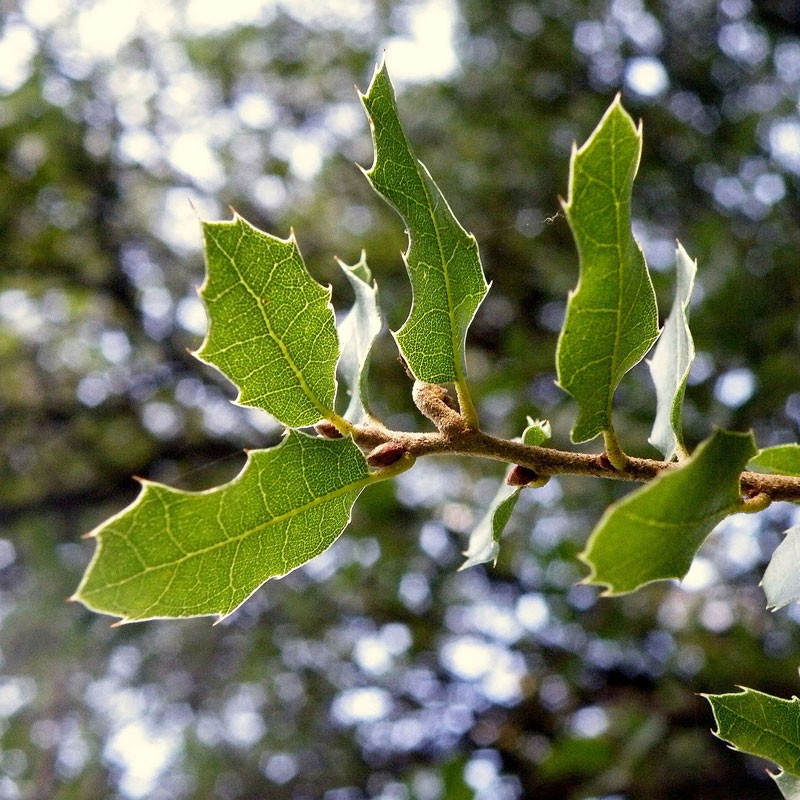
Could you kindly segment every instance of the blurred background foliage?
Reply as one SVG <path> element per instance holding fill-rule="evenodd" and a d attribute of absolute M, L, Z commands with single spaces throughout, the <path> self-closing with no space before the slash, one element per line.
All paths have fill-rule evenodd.
<path fill-rule="evenodd" d="M 732 518 L 710 539 L 682 587 L 660 585 L 611 601 L 576 583 L 584 572 L 574 557 L 605 505 L 628 487 L 568 477 L 523 495 L 494 568 L 456 572 L 467 537 L 503 477 L 498 466 L 442 460 L 422 462 L 392 486 L 375 486 L 358 502 L 350 530 L 329 552 L 282 581 L 268 584 L 227 621 L 158 622 L 120 627 L 67 603 L 93 548 L 79 537 L 136 496 L 135 474 L 190 489 L 217 485 L 241 468 L 241 449 L 271 445 L 280 431 L 267 415 L 230 405 L 231 386 L 188 354 L 201 341 L 206 319 L 195 293 L 203 273 L 198 218 L 226 218 L 230 205 L 255 224 L 283 236 L 292 225 L 313 275 L 332 284 L 339 309 L 352 300 L 331 256 L 354 262 L 365 247 L 391 327 L 401 324 L 411 299 L 400 256 L 405 241 L 401 224 L 353 165 L 372 163 L 368 128 L 352 85 L 364 88 L 385 51 L 410 136 L 464 225 L 477 235 L 492 289 L 469 338 L 470 370 L 485 427 L 506 437 L 520 433 L 526 414 L 551 419 L 556 445 L 566 445 L 575 407 L 554 385 L 554 349 L 567 295 L 577 276 L 576 256 L 557 198 L 565 194 L 570 147 L 588 136 L 616 91 L 644 126 L 644 155 L 635 193 L 635 226 L 653 270 L 662 309 L 669 308 L 675 238 L 700 262 L 692 314 L 698 357 L 687 395 L 688 439 L 695 444 L 716 425 L 755 430 L 760 445 L 796 440 L 800 421 L 798 210 L 800 170 L 800 10 L 792 0 L 518 0 L 329 0 L 84 0 L 0 0 L 0 629 L 0 798 L 84 798 L 362 800 L 776 798 L 762 762 L 731 752 L 710 735 L 711 715 L 698 691 L 732 691 L 738 683 L 785 696 L 797 692 L 800 610 L 765 613 L 759 577 L 783 529 L 798 520 L 793 506 L 778 504 L 756 518 Z M 387 333 L 371 371 L 377 409 L 393 427 L 421 426 Z M 654 410 L 653 392 L 643 364 L 619 390 L 618 431 L 630 452 L 655 456 L 646 441 Z"/>

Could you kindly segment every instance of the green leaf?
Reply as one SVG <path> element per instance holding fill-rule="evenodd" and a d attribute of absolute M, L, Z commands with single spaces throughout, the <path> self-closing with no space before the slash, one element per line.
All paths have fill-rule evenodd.
<path fill-rule="evenodd" d="M 232 482 L 208 491 L 186 492 L 145 480 L 136 501 L 89 534 L 97 538 L 97 551 L 74 597 L 92 610 L 121 617 L 126 622 L 157 618 L 229 615 L 268 579 L 283 576 L 328 548 L 339 536 L 349 521 L 351 507 L 362 489 L 382 474 L 370 472 L 361 452 L 351 439 L 324 440 L 290 430 L 282 442 L 274 448 L 249 452 L 246 466 Z"/>
<path fill-rule="evenodd" d="M 682 419 L 683 399 L 691 366 L 695 356 L 694 345 L 688 322 L 688 310 L 697 269 L 696 261 L 689 257 L 679 242 L 676 251 L 676 284 L 674 301 L 649 365 L 657 396 L 657 413 L 649 441 L 663 453 L 666 460 L 671 460 L 677 452 L 685 453 L 682 436 Z"/>
<path fill-rule="evenodd" d="M 488 290 L 474 237 L 462 228 L 424 165 L 416 159 L 404 134 L 398 114 L 394 92 L 385 65 L 377 68 L 368 90 L 361 98 L 370 121 L 375 153 L 374 165 L 365 173 L 374 187 L 404 219 L 409 237 L 409 245 L 404 257 L 412 287 L 412 305 L 408 318 L 395 335 L 400 350 L 411 371 L 419 380 L 435 384 L 452 382 L 463 384 L 465 377 L 465 339 L 469 325 Z"/>
<path fill-rule="evenodd" d="M 642 252 L 631 231 L 631 192 L 641 153 L 641 130 L 636 127 L 617 97 L 585 144 L 573 152 L 570 166 L 569 195 L 564 207 L 579 253 L 580 277 L 576 288 L 570 293 L 563 327 L 558 341 L 557 364 L 559 385 L 577 400 L 580 411 L 571 435 L 574 442 L 587 441 L 612 428 L 611 414 L 613 395 L 622 377 L 643 358 L 658 336 L 658 322 L 655 294 Z"/>
<path fill-rule="evenodd" d="M 534 420 L 530 417 L 527 417 L 527 426 L 522 435 L 522 442 L 527 445 L 540 446 L 551 437 L 551 426 L 549 421 L 545 420 Z"/>
<path fill-rule="evenodd" d="M 581 558 L 592 570 L 585 583 L 607 586 L 606 596 L 631 592 L 653 581 L 684 577 L 696 552 L 713 528 L 726 516 L 740 509 L 739 475 L 756 448 L 751 435 L 718 431 L 696 449 L 692 457 L 678 468 L 666 470 L 655 479 L 609 507 L 590 536 Z"/>
<path fill-rule="evenodd" d="M 377 290 L 362 250 L 361 258 L 355 265 L 349 266 L 337 259 L 355 294 L 355 301 L 351 309 L 338 327 L 339 340 L 341 344 L 341 353 L 338 365 L 339 373 L 349 390 L 351 398 L 344 417 L 351 422 L 358 424 L 365 422 L 369 417 L 367 379 L 369 356 L 374 341 L 382 329 L 382 321 L 377 302 Z"/>
<path fill-rule="evenodd" d="M 797 566 L 800 562 L 800 526 L 795 526 L 785 531 L 785 537 L 775 550 L 763 576 L 762 583 L 768 602 L 767 608 L 777 609 L 800 600 L 800 571 Z"/>
<path fill-rule="evenodd" d="M 795 779 L 791 780 L 787 777 L 777 782 L 790 789 L 797 786 L 797 778 L 800 774 L 800 701 L 797 697 L 787 700 L 779 698 L 751 689 L 743 687 L 741 692 L 715 695 L 711 694 L 703 695 L 711 704 L 717 727 L 715 734 L 738 750 L 761 757 L 773 762 Z"/>
<path fill-rule="evenodd" d="M 779 774 L 771 776 L 779 788 L 785 800 L 800 800 L 800 777 L 786 772 L 780 772 Z"/>
<path fill-rule="evenodd" d="M 796 477 L 800 476 L 800 444 L 785 444 L 763 449 L 749 462 L 748 468 L 753 468 L 764 472 L 780 474 Z"/>
<path fill-rule="evenodd" d="M 207 268 L 207 276 L 200 293 L 207 309 L 210 323 L 206 338 L 196 355 L 225 374 L 239 389 L 238 404 L 263 408 L 289 427 L 309 426 L 323 418 L 334 419 L 335 371 L 339 354 L 330 291 L 313 280 L 307 271 L 293 235 L 283 240 L 259 230 L 235 214 L 231 221 L 203 223 Z"/>
<path fill-rule="evenodd" d="M 467 560 L 461 565 L 460 570 L 490 561 L 495 564 L 499 551 L 499 541 L 514 509 L 522 487 L 512 487 L 502 483 L 486 514 L 477 525 L 470 536 L 467 549 L 463 554 Z"/>

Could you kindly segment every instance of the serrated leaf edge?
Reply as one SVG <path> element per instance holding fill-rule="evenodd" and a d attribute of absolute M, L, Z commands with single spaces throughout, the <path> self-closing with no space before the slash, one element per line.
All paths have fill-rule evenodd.
<path fill-rule="evenodd" d="M 262 318 L 267 330 L 267 335 L 277 344 L 290 368 L 297 378 L 303 392 L 314 408 L 320 412 L 320 419 L 328 419 L 345 434 L 351 430 L 350 424 L 336 413 L 334 409 L 327 407 L 316 395 L 308 384 L 302 371 L 288 352 L 283 341 L 275 335 L 268 319 L 262 312 Z M 332 297 L 331 285 L 325 286 L 316 281 L 308 271 L 298 245 L 293 227 L 285 239 L 260 229 L 253 225 L 233 209 L 232 218 L 228 220 L 201 220 L 202 226 L 211 225 L 235 227 L 240 223 L 261 234 L 281 243 L 290 245 L 296 253 L 309 279 L 315 283 L 327 293 L 326 306 L 331 315 L 331 321 L 338 341 L 335 323 L 335 311 L 331 301 Z M 231 401 L 238 406 L 248 408 L 262 408 L 242 398 L 246 395 L 246 390 L 239 386 L 219 367 L 205 358 L 204 352 L 209 344 L 215 322 L 205 300 L 205 294 L 211 277 L 208 269 L 203 281 L 196 291 L 204 307 L 208 321 L 208 327 L 201 345 L 191 353 L 195 358 L 214 369 L 221 374 L 236 388 L 237 394 L 235 399 Z M 225 254 L 243 286 L 252 294 L 247 283 L 242 277 L 233 259 L 217 242 L 216 245 Z M 335 397 L 338 386 L 334 370 L 333 396 Z"/>

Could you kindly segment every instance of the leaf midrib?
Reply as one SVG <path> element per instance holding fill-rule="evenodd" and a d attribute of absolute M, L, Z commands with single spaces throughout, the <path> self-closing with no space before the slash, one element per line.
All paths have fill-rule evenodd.
<path fill-rule="evenodd" d="M 107 583 L 97 589 L 83 592 L 83 596 L 87 597 L 120 587 L 149 573 L 170 568 L 176 568 L 188 560 L 199 557 L 234 543 L 242 541 L 253 535 L 301 514 L 315 507 L 336 499 L 350 492 L 363 490 L 367 485 L 375 482 L 374 473 L 369 473 L 360 480 L 315 498 L 304 504 L 271 518 L 260 524 L 241 533 L 197 550 L 187 553 L 179 558 L 156 565 L 144 567 L 133 575 L 114 582 Z M 137 502 L 140 506 L 148 497 L 147 486 Z M 101 532 L 100 544 L 103 545 L 102 534 L 110 530 Z M 190 493 L 180 493 L 166 489 L 180 495 L 187 495 Z"/>

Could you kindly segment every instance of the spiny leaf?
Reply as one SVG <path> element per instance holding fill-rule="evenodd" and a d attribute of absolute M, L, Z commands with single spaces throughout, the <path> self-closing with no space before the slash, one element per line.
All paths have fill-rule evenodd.
<path fill-rule="evenodd" d="M 786 531 L 785 537 L 775 550 L 763 576 L 762 583 L 768 602 L 768 608 L 777 609 L 800 600 L 800 571 L 797 566 L 800 562 L 800 526 L 794 526 Z"/>
<path fill-rule="evenodd" d="M 715 695 L 711 694 L 703 695 L 711 704 L 717 727 L 715 734 L 738 750 L 761 757 L 773 762 L 795 779 L 791 780 L 787 777 L 777 782 L 789 789 L 797 786 L 797 779 L 800 774 L 800 700 L 796 697 L 786 700 L 743 687 L 741 692 Z"/>
<path fill-rule="evenodd" d="M 658 323 L 655 295 L 642 252 L 631 231 L 631 192 L 641 153 L 641 130 L 637 129 L 617 97 L 585 144 L 573 152 L 570 166 L 569 195 L 564 207 L 579 253 L 580 277 L 577 287 L 570 295 L 564 323 L 558 342 L 557 363 L 559 384 L 578 402 L 579 414 L 572 432 L 573 442 L 587 441 L 612 428 L 611 414 L 613 395 L 623 375 L 641 360 L 658 336 Z"/>
<path fill-rule="evenodd" d="M 586 548 L 580 557 L 592 570 L 585 583 L 608 586 L 606 595 L 617 595 L 631 592 L 653 581 L 684 577 L 696 552 L 713 528 L 726 516 L 738 510 L 740 502 L 739 475 L 755 449 L 752 436 L 718 430 L 679 468 L 667 470 L 645 486 L 631 493 L 608 508 L 588 540 Z"/>
<path fill-rule="evenodd" d="M 465 377 L 465 340 L 468 327 L 488 290 L 474 237 L 462 228 L 424 165 L 416 159 L 402 129 L 393 89 L 385 65 L 377 68 L 368 90 L 361 98 L 370 121 L 375 153 L 374 165 L 365 173 L 374 188 L 390 203 L 405 221 L 409 237 L 409 245 L 404 258 L 412 286 L 413 300 L 408 318 L 394 336 L 410 369 L 418 380 L 436 384 L 454 381 L 462 385 Z"/>
<path fill-rule="evenodd" d="M 649 365 L 657 396 L 657 412 L 649 442 L 662 451 L 666 460 L 671 460 L 677 452 L 685 453 L 682 436 L 682 420 L 683 400 L 689 374 L 695 353 L 693 341 L 688 322 L 688 310 L 697 268 L 696 262 L 689 257 L 679 242 L 676 251 L 676 284 L 674 301 Z"/>
<path fill-rule="evenodd" d="M 517 502 L 522 487 L 513 487 L 502 484 L 485 515 L 478 524 L 470 536 L 467 549 L 463 554 L 467 560 L 461 565 L 460 570 L 482 563 L 490 562 L 495 563 L 499 552 L 499 541 Z"/>
<path fill-rule="evenodd" d="M 338 355 L 338 344 L 329 290 L 314 281 L 308 273 L 293 235 L 283 240 L 259 230 L 235 214 L 231 221 L 203 223 L 208 274 L 200 293 L 208 312 L 210 324 L 206 338 L 196 355 L 222 371 L 239 389 L 238 403 L 265 409 L 288 427 L 309 426 L 323 418 L 334 419 L 335 372 Z"/>
<path fill-rule="evenodd" d="M 800 444 L 784 444 L 762 449 L 750 462 L 748 466 L 764 472 L 780 474 L 798 477 L 800 473 Z"/>
<path fill-rule="evenodd" d="M 360 424 L 369 418 L 368 403 L 367 376 L 370 350 L 382 327 L 382 321 L 377 302 L 377 287 L 374 283 L 363 250 L 360 259 L 355 265 L 349 266 L 337 259 L 355 294 L 355 301 L 351 309 L 338 327 L 339 339 L 341 343 L 341 353 L 338 365 L 339 374 L 349 389 L 351 398 L 344 417 L 352 423 Z"/>
<path fill-rule="evenodd" d="M 95 611 L 120 617 L 126 622 L 157 618 L 230 614 L 269 578 L 283 576 L 325 550 L 337 539 L 348 522 L 351 508 L 361 490 L 380 476 L 369 471 L 362 454 L 350 438 L 324 441 L 291 430 L 277 447 L 250 452 L 245 467 L 231 483 L 203 492 L 182 491 L 145 480 L 136 501 L 90 534 L 98 539 L 96 552 L 74 598 Z"/>

